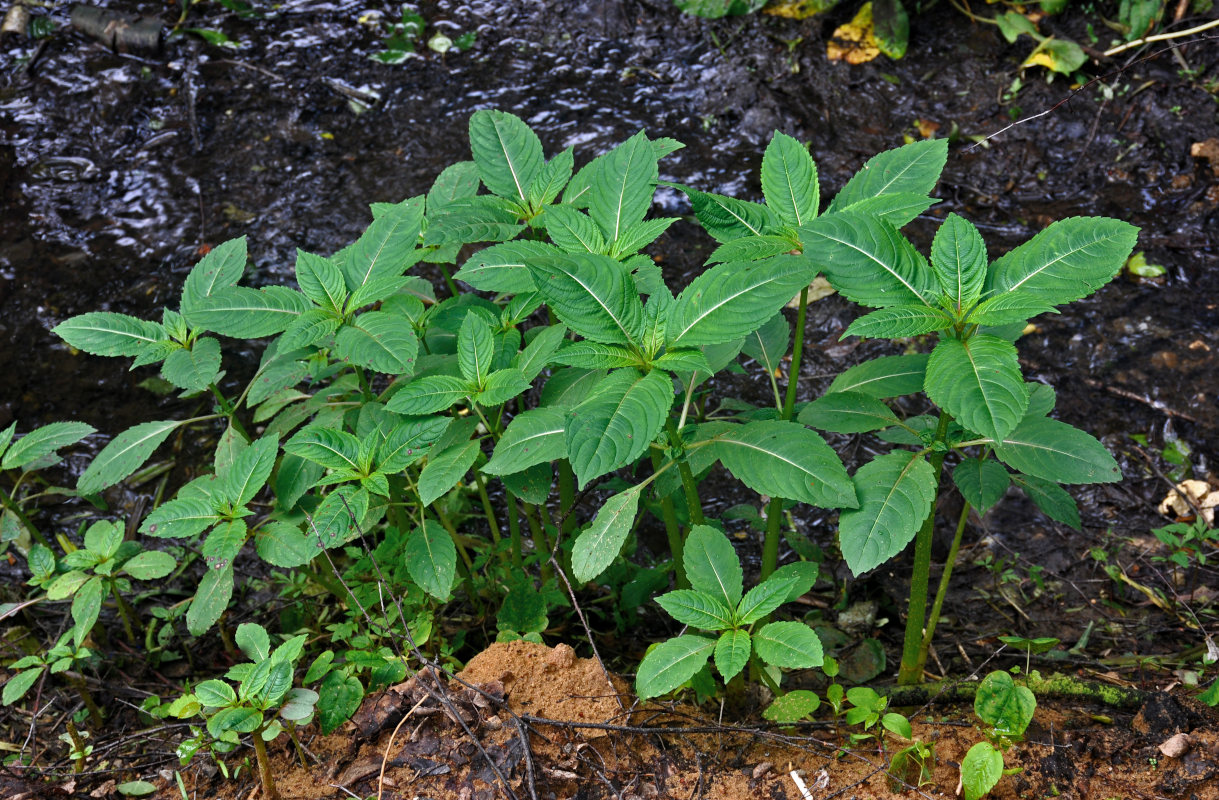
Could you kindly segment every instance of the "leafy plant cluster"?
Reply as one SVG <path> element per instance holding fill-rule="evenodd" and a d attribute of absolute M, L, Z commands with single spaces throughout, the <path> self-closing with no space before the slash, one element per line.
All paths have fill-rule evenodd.
<path fill-rule="evenodd" d="M 93 498 L 135 473 L 172 434 L 218 433 L 210 467 L 138 521 L 138 544 L 115 522 L 97 522 L 59 559 L 28 521 L 24 475 L 5 496 L 5 527 L 35 537 L 25 550 L 34 582 L 52 600 L 72 600 L 73 627 L 52 653 L 17 662 L 3 701 L 16 702 L 34 681 L 30 672 L 91 658 L 86 642 L 110 594 L 132 640 L 142 624 L 126 599 L 130 582 L 176 574 L 198 582 L 189 601 L 153 610 L 144 645 L 165 654 L 178 619 L 196 638 L 214 629 L 252 661 L 226 676 L 154 709 L 159 715 L 204 716 L 215 753 L 246 733 L 258 743 L 316 714 L 325 733 L 355 712 L 367 691 L 404 679 L 411 651 L 449 660 L 467 631 L 492 618 L 501 638 L 539 638 L 569 601 L 557 571 L 588 593 L 609 593 L 605 620 L 624 629 L 651 595 L 675 620 L 711 635 L 685 634 L 656 646 L 639 667 L 637 688 L 644 697 L 668 693 L 714 666 L 726 683 L 753 675 L 781 693 L 782 668 L 832 667 L 808 624 L 771 618 L 814 584 L 816 563 L 777 564 L 785 512 L 801 503 L 840 511 L 838 550 L 856 576 L 885 563 L 917 542 L 901 682 L 918 682 L 970 509 L 987 510 L 1015 485 L 1055 519 L 1079 526 L 1075 503 L 1060 484 L 1117 480 L 1119 468 L 1097 440 L 1051 417 L 1053 389 L 1024 381 L 1013 342 L 1030 318 L 1092 293 L 1117 274 L 1134 244 L 1136 229 L 1109 219 L 1064 219 L 992 262 L 977 228 L 954 214 L 942 223 L 927 260 L 898 230 L 927 210 L 948 150 L 944 141 L 922 141 L 873 157 L 822 210 L 816 163 L 798 140 L 776 132 L 761 163 L 762 204 L 676 185 L 717 245 L 704 272 L 675 295 L 646 249 L 677 220 L 649 217 L 662 159 L 682 145 L 641 132 L 576 170 L 571 148 L 546 158 L 539 138 L 513 114 L 484 109 L 469 119 L 472 159 L 446 167 L 426 195 L 372 206 L 373 223 L 354 243 L 329 256 L 297 251 L 294 286 L 243 286 L 247 244 L 240 238 L 215 247 L 188 275 L 178 304 L 153 321 L 102 310 L 67 319 L 54 329 L 73 349 L 160 367 L 161 377 L 208 410 L 198 416 L 143 422 L 113 437 L 82 473 L 75 492 Z M 935 337 L 930 353 L 880 357 L 842 372 L 814 402 L 797 404 L 809 283 L 820 274 L 847 299 L 870 309 L 843 334 L 880 338 Z M 706 517 L 699 487 L 718 468 L 760 499 L 765 521 L 759 583 L 749 590 L 723 521 Z M 229 606 L 251 580 L 256 558 L 276 573 L 284 598 L 334 598 L 320 614 L 285 614 L 285 640 L 276 647 L 262 627 L 229 628 Z M 945 463 L 966 502 L 938 594 L 927 615 L 930 544 Z M 58 422 L 13 441 L 13 427 L 4 434 L 3 466 L 28 471 L 93 429 Z M 715 400 L 713 377 L 739 365 L 741 355 L 768 374 L 774 405 Z M 266 340 L 257 369 L 244 386 L 225 379 L 222 340 Z M 886 450 L 851 473 L 816 428 L 837 435 L 872 434 Z M 646 514 L 664 531 L 669 553 L 643 566 L 623 557 Z M 302 630 L 329 644 L 297 681 Z M 888 401 L 908 394 L 936 412 L 903 418 Z M 782 309 L 798 295 L 794 330 Z M 857 692 L 846 700 L 884 715 Z M 840 687 L 826 696 L 837 710 L 845 699 Z M 440 275 L 440 287 L 410 270 Z"/>

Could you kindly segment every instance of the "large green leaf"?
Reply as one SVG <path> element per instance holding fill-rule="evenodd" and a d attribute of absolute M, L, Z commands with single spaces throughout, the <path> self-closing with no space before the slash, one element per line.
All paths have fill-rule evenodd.
<path fill-rule="evenodd" d="M 517 201 L 524 205 L 528 203 L 528 192 L 537 174 L 544 166 L 544 155 L 542 145 L 536 134 L 519 118 L 509 113 L 492 109 L 476 111 L 469 120 L 469 135 L 472 154 L 483 184 L 494 194 Z"/>
<path fill-rule="evenodd" d="M 546 327 L 537 333 L 525 348 L 514 356 L 510 366 L 520 371 L 526 380 L 531 381 L 537 377 L 546 366 L 549 360 L 564 339 L 567 331 L 565 326 L 559 324 Z"/>
<path fill-rule="evenodd" d="M 992 459 L 966 458 L 953 471 L 953 479 L 965 500 L 982 514 L 992 507 L 1002 498 L 1010 484 L 1009 474 L 1003 466 Z"/>
<path fill-rule="evenodd" d="M 476 459 L 480 451 L 478 440 L 470 440 L 429 456 L 429 461 L 420 474 L 417 485 L 421 504 L 428 506 L 455 486 L 464 476 Z"/>
<path fill-rule="evenodd" d="M 804 623 L 792 621 L 782 621 L 767 624 L 753 634 L 752 640 L 753 648 L 758 658 L 767 664 L 787 668 L 809 668 L 820 666 L 824 661 L 821 642 L 814 630 Z"/>
<path fill-rule="evenodd" d="M 1017 474 L 1009 476 L 1012 483 L 1021 488 L 1040 510 L 1052 519 L 1063 523 L 1076 530 L 1081 530 L 1081 521 L 1077 504 L 1072 496 L 1056 483 L 1028 475 Z"/>
<path fill-rule="evenodd" d="M 226 565 L 207 570 L 202 577 L 186 615 L 187 629 L 194 636 L 201 636 L 213 626 L 227 608 L 232 595 L 234 584 L 232 562 Z"/>
<path fill-rule="evenodd" d="M 633 224 L 620 233 L 619 238 L 614 241 L 610 249 L 610 253 L 614 258 L 625 259 L 653 242 L 671 226 L 678 219 L 671 217 L 644 220 Z"/>
<path fill-rule="evenodd" d="M 232 285 L 200 300 L 196 308 L 187 318 L 192 326 L 235 338 L 259 338 L 273 335 L 282 331 L 303 312 L 310 307 L 308 300 L 299 292 L 280 286 L 269 286 L 260 290 Z"/>
<path fill-rule="evenodd" d="M 273 566 L 289 569 L 307 564 L 318 552 L 317 546 L 297 526 L 281 521 L 271 521 L 260 528 L 255 535 L 255 544 L 256 552 L 262 560 Z"/>
<path fill-rule="evenodd" d="M 601 229 L 607 241 L 615 241 L 632 225 L 642 220 L 650 206 L 658 177 L 657 156 L 645 134 L 641 131 L 598 159 L 598 167 L 592 178 L 588 202 L 589 214 Z"/>
<path fill-rule="evenodd" d="M 167 333 L 160 324 L 113 312 L 92 312 L 70 318 L 51 330 L 71 346 L 90 354 L 101 356 L 138 356 L 148 347 L 166 339 Z"/>
<path fill-rule="evenodd" d="M 662 371 L 653 371 L 645 375 L 635 369 L 628 368 L 613 372 L 579 405 L 569 411 L 565 425 L 568 457 L 582 489 L 590 481 L 637 459 L 647 448 L 662 426 L 672 404 L 673 388 L 671 379 Z"/>
<path fill-rule="evenodd" d="M 542 242 L 524 241 L 513 241 L 493 245 L 480 251 L 468 259 L 453 277 L 483 291 L 513 293 L 533 291 L 535 287 L 533 277 L 526 265 L 529 260 L 544 256 L 554 256 L 560 252 L 556 247 Z"/>
<path fill-rule="evenodd" d="M 769 374 L 774 375 L 781 368 L 783 358 L 787 353 L 791 330 L 791 325 L 781 313 L 777 313 L 760 327 L 746 336 L 742 351 L 746 355 L 756 360 Z"/>
<path fill-rule="evenodd" d="M 188 317 L 196 307 L 199 301 L 226 287 L 236 285 L 243 273 L 247 260 L 247 239 L 243 236 L 217 245 L 198 262 L 188 275 L 183 285 L 181 301 L 181 313 Z"/>
<path fill-rule="evenodd" d="M 75 591 L 71 607 L 71 614 L 73 621 L 73 640 L 76 646 L 80 647 L 84 640 L 90 633 L 99 616 L 105 589 L 101 577 L 95 576 L 88 580 Z"/>
<path fill-rule="evenodd" d="M 1017 291 L 1053 305 L 1063 304 L 1089 295 L 1110 281 L 1125 263 L 1137 240 L 1138 228 L 1123 221 L 1100 217 L 1078 217 L 1057 221 L 1025 243 L 998 259 L 991 265 L 986 283 L 987 295 L 997 295 Z"/>
<path fill-rule="evenodd" d="M 612 258 L 589 253 L 531 259 L 528 266 L 534 276 L 534 283 L 557 317 L 572 330 L 589 339 L 606 343 L 633 345 L 639 336 L 643 318 L 643 307 L 633 279 L 625 266 Z"/>
<path fill-rule="evenodd" d="M 998 326 L 1022 323 L 1031 318 L 1044 313 L 1057 313 L 1054 306 L 1035 295 L 1019 292 L 1013 292 L 994 296 L 980 303 L 969 313 L 966 321 L 970 324 Z"/>
<path fill-rule="evenodd" d="M 343 311 L 348 293 L 343 274 L 333 260 L 297 249 L 295 272 L 297 281 L 302 293 L 314 303 L 326 309 L 339 313 Z"/>
<path fill-rule="evenodd" d="M 832 382 L 827 392 L 856 392 L 880 399 L 900 396 L 919 392 L 924 388 L 928 354 L 905 355 L 879 357 L 854 366 L 839 374 Z"/>
<path fill-rule="evenodd" d="M 336 355 L 356 365 L 379 372 L 394 375 L 408 375 L 414 372 L 414 364 L 418 349 L 418 340 L 411 328 L 400 316 L 383 311 L 373 311 L 362 314 L 340 328 L 335 338 L 335 351 Z"/>
<path fill-rule="evenodd" d="M 765 151 L 761 168 L 761 185 L 768 207 L 789 225 L 800 226 L 816 217 L 819 209 L 819 188 L 816 165 L 805 146 L 792 137 L 776 131 Z"/>
<path fill-rule="evenodd" d="M 491 458 L 480 470 L 485 474 L 501 475 L 519 472 L 536 464 L 553 462 L 567 457 L 564 410 L 552 407 L 541 407 L 523 412 L 512 419 L 496 446 Z"/>
<path fill-rule="evenodd" d="M 536 209 L 549 205 L 555 200 L 571 178 L 574 165 L 573 148 L 569 147 L 555 156 L 539 170 L 529 188 L 528 205 Z"/>
<path fill-rule="evenodd" d="M 954 318 L 942 309 L 923 305 L 903 305 L 875 310 L 853 321 L 844 332 L 841 339 L 852 335 L 864 338 L 900 338 L 917 336 L 950 328 L 954 323 Z"/>
<path fill-rule="evenodd" d="M 121 481 L 139 468 L 172 431 L 184 423 L 170 420 L 142 423 L 127 430 L 115 437 L 94 459 L 78 481 L 77 490 L 82 495 L 94 494 Z"/>
<path fill-rule="evenodd" d="M 861 213 L 873 216 L 889 224 L 896 229 L 900 229 L 938 202 L 924 194 L 904 192 L 900 193 L 887 194 L 858 201 L 844 208 L 836 209 L 836 213 L 845 211 Z"/>
<path fill-rule="evenodd" d="M 423 525 L 416 528 L 408 537 L 404 550 L 404 556 L 409 573 L 418 586 L 438 600 L 445 601 L 449 599 L 456 572 L 456 549 L 451 535 L 437 522 L 425 518 Z"/>
<path fill-rule="evenodd" d="M 877 430 L 900 423 L 889 407 L 879 399 L 860 392 L 830 392 L 813 401 L 800 412 L 798 420 L 801 424 L 836 433 L 859 433 Z"/>
<path fill-rule="evenodd" d="M 640 492 L 636 486 L 611 497 L 604 503 L 591 524 L 577 537 L 572 553 L 572 572 L 577 581 L 584 582 L 595 579 L 610 565 L 617 556 L 633 525 L 637 512 Z"/>
<path fill-rule="evenodd" d="M 929 512 L 937 490 L 935 471 L 922 455 L 905 451 L 895 451 L 878 457 L 859 469 L 854 477 L 860 508 L 842 512 L 839 523 L 840 543 L 842 554 L 853 574 L 857 576 L 896 556 L 913 538 Z"/>
<path fill-rule="evenodd" d="M 498 197 L 483 195 L 455 201 L 445 206 L 440 214 L 430 218 L 422 241 L 425 247 L 453 248 L 451 255 L 442 255 L 445 251 L 435 254 L 430 258 L 444 262 L 451 261 L 456 255 L 455 249 L 465 244 L 477 242 L 501 242 L 511 239 L 524 229 L 519 222 L 519 211 L 513 202 Z"/>
<path fill-rule="evenodd" d="M 675 187 L 687 194 L 697 218 L 709 234 L 720 243 L 727 243 L 749 236 L 758 236 L 779 233 L 783 224 L 775 213 L 763 205 L 714 194 L 703 192 L 679 185 Z"/>
<path fill-rule="evenodd" d="M 341 670 L 334 670 L 327 674 L 318 690 L 319 698 L 317 706 L 319 726 L 324 736 L 330 734 L 353 715 L 359 708 L 364 695 L 363 686 L 357 678 Z"/>
<path fill-rule="evenodd" d="M 829 212 L 836 212 L 862 200 L 883 195 L 905 193 L 928 194 L 934 187 L 946 162 L 948 147 L 948 139 L 933 139 L 913 143 L 874 156 L 849 180 L 830 205 Z"/>
<path fill-rule="evenodd" d="M 640 664 L 636 679 L 636 691 L 642 700 L 672 692 L 693 677 L 707 662 L 715 648 L 716 640 L 696 635 L 682 635 L 661 643 L 648 652 Z"/>
<path fill-rule="evenodd" d="M 146 517 L 140 528 L 140 532 L 152 536 L 164 538 L 187 538 L 200 533 L 221 520 L 212 502 L 201 498 L 187 497 L 180 497 L 162 504 Z"/>
<path fill-rule="evenodd" d="M 692 589 L 680 589 L 655 597 L 656 602 L 672 617 L 680 623 L 706 631 L 716 631 L 728 629 L 733 625 L 733 611 L 717 598 Z"/>
<path fill-rule="evenodd" d="M 961 783 L 964 790 L 964 800 L 981 800 L 995 787 L 1003 774 L 1004 762 L 1002 753 L 989 742 L 983 741 L 973 745 L 962 760 L 960 768 L 961 774 Z"/>
<path fill-rule="evenodd" d="M 931 265 L 943 292 L 959 312 L 973 304 L 980 296 L 987 272 L 987 254 L 985 242 L 975 226 L 955 213 L 951 213 L 937 231 L 931 248 Z"/>
<path fill-rule="evenodd" d="M 737 555 L 731 543 L 721 531 L 706 525 L 699 525 L 692 528 L 686 540 L 683 555 L 683 564 L 690 584 L 693 589 L 723 602 L 726 607 L 734 610 L 741 600 L 743 588 L 743 572 Z"/>
<path fill-rule="evenodd" d="M 415 379 L 394 394 L 387 404 L 387 409 L 396 413 L 408 415 L 425 415 L 444 410 L 478 390 L 468 381 L 448 375 L 430 375 Z"/>
<path fill-rule="evenodd" d="M 312 537 L 314 544 L 326 548 L 332 548 L 343 544 L 348 541 L 358 528 L 368 510 L 369 498 L 368 492 L 348 484 L 339 487 L 325 497 L 310 520 Z"/>
<path fill-rule="evenodd" d="M 1032 691 L 1026 686 L 1017 685 L 1009 672 L 997 670 L 987 675 L 978 686 L 975 695 L 975 714 L 985 723 L 991 726 L 1002 735 L 1018 737 L 1023 734 L 1032 720 L 1036 707 L 1036 700 Z"/>
<path fill-rule="evenodd" d="M 749 632 L 742 630 L 730 630 L 724 632 L 717 641 L 714 656 L 716 667 L 725 682 L 730 681 L 741 672 L 748 662 L 751 650 L 751 644 Z"/>
<path fill-rule="evenodd" d="M 472 197 L 477 194 L 480 181 L 477 165 L 472 161 L 460 161 L 449 165 L 438 175 L 426 197 L 426 210 L 428 214 L 434 214 L 448 204 L 456 200 Z"/>
<path fill-rule="evenodd" d="M 491 371 L 491 363 L 495 349 L 494 339 L 490 324 L 478 313 L 469 313 L 463 321 L 457 337 L 457 353 L 459 369 L 466 380 L 481 386 L 483 382 Z"/>
<path fill-rule="evenodd" d="M 361 440 L 349 433 L 329 428 L 322 425 L 311 425 L 299 431 L 284 444 L 285 452 L 307 459 L 330 469 L 344 469 L 359 470 L 358 456 L 361 445 Z"/>
<path fill-rule="evenodd" d="M 753 587 L 742 599 L 736 610 L 736 621 L 738 625 L 749 625 L 766 617 L 786 602 L 797 582 L 797 576 L 790 574 L 786 576 L 773 576 Z M 812 588 L 809 583 L 804 589 Z"/>
<path fill-rule="evenodd" d="M 139 553 L 122 564 L 122 569 L 130 576 L 138 580 L 152 580 L 166 577 L 176 568 L 177 563 L 174 557 L 166 552 L 154 550 Z"/>
<path fill-rule="evenodd" d="M 196 340 L 190 348 L 176 348 L 167 355 L 162 366 L 161 375 L 172 384 L 189 392 L 198 392 L 204 390 L 218 378 L 221 364 L 221 350 L 219 340 L 205 336 Z"/>
<path fill-rule="evenodd" d="M 1028 391 L 1021 372 L 1015 347 L 1010 342 L 987 334 L 978 334 L 965 341 L 951 338 L 942 340 L 933 351 L 927 365 L 925 389 L 930 399 L 954 417 L 962 426 L 998 441 L 1012 431 L 1023 417 L 1028 404 Z"/>
<path fill-rule="evenodd" d="M 550 364 L 561 365 L 589 369 L 611 369 L 634 366 L 642 366 L 641 357 L 636 351 L 622 345 L 586 341 L 567 342 L 550 357 Z"/>
<path fill-rule="evenodd" d="M 237 510 L 251 501 L 267 483 L 278 454 L 278 437 L 271 435 L 262 437 L 247 447 L 223 473 L 218 493 Z"/>
<path fill-rule="evenodd" d="M 755 261 L 787 253 L 800 248 L 799 243 L 788 237 L 777 235 L 766 235 L 760 236 L 748 235 L 748 236 L 728 242 L 717 247 L 707 259 L 707 264 L 737 261 Z"/>
<path fill-rule="evenodd" d="M 1066 423 L 1046 417 L 1027 417 L 1011 432 L 994 443 L 996 455 L 1009 466 L 1028 475 L 1059 483 L 1074 484 L 1120 481 L 1121 473 L 1116 462 L 1100 442 L 1088 434 Z"/>
<path fill-rule="evenodd" d="M 419 419 L 407 419 L 397 425 L 379 446 L 374 461 L 379 471 L 389 474 L 401 471 L 427 454 L 428 450 L 441 436 L 449 423 L 449 418 L 441 416 Z"/>
<path fill-rule="evenodd" d="M 390 206 L 384 213 L 380 214 L 350 248 L 347 257 L 341 264 L 347 288 L 352 291 L 379 278 L 401 275 L 405 268 L 417 260 L 417 255 L 413 255 L 423 222 L 423 197 L 415 197 Z"/>
<path fill-rule="evenodd" d="M 796 500 L 827 508 L 849 508 L 857 505 L 856 494 L 850 478 L 837 454 L 825 442 L 820 435 L 798 423 L 774 420 L 763 420 L 736 426 L 722 434 L 712 446 L 714 453 L 728 470 L 751 489 L 766 495 Z"/>
<path fill-rule="evenodd" d="M 803 256 L 784 255 L 759 262 L 737 262 L 720 264 L 705 271 L 680 294 L 670 309 L 666 326 L 666 339 L 668 347 L 689 347 L 724 343 L 745 337 L 776 313 L 815 277 L 817 270 L 811 261 Z"/>
<path fill-rule="evenodd" d="M 586 252 L 598 254 L 606 253 L 608 246 L 604 235 L 592 218 L 570 205 L 549 206 L 539 219 L 553 243 L 565 252 L 574 253 Z"/>
<path fill-rule="evenodd" d="M 530 383 L 518 369 L 507 368 L 491 373 L 484 382 L 482 390 L 474 396 L 474 400 L 480 405 L 487 408 L 500 405 L 517 396 L 530 388 Z"/>
<path fill-rule="evenodd" d="M 832 286 L 847 298 L 862 305 L 878 308 L 900 305 L 933 305 L 938 286 L 927 262 L 908 240 L 892 226 L 872 215 L 849 211 L 827 214 L 801 227 L 800 232 L 807 256 L 819 266 Z"/>
<path fill-rule="evenodd" d="M 63 447 L 73 444 L 96 431 L 92 426 L 79 422 L 56 422 L 41 427 L 30 432 L 14 443 L 6 450 L 0 445 L 0 450 L 4 455 L 0 465 L 0 469 L 14 469 L 23 467 L 36 461 Z"/>

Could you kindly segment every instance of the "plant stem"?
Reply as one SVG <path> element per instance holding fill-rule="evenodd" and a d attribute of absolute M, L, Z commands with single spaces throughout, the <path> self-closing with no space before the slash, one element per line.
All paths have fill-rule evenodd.
<path fill-rule="evenodd" d="M 697 488 L 697 484 L 688 464 L 684 459 L 678 462 L 678 467 L 687 501 L 689 518 L 691 525 L 703 525 L 705 521 Z M 671 417 L 666 420 L 666 427 L 670 443 L 675 447 L 681 447 L 681 437 Z"/>
<path fill-rule="evenodd" d="M 531 532 L 531 537 L 540 561 L 541 576 L 544 583 L 550 580 L 553 576 L 553 571 L 550 566 L 550 561 L 547 557 L 551 550 L 551 546 L 545 533 L 543 526 L 534 515 L 533 508 L 530 504 L 522 504 L 522 509 Z"/>
<path fill-rule="evenodd" d="M 515 496 L 511 492 L 506 490 L 505 494 L 507 505 L 512 564 L 519 570 L 523 568 L 523 549 L 519 513 Z"/>
<path fill-rule="evenodd" d="M 261 735 L 262 731 L 261 727 L 252 734 L 252 739 L 255 751 L 263 793 L 265 800 L 279 800 L 279 796 L 272 773 L 265 743 Z"/>
<path fill-rule="evenodd" d="M 966 500 L 960 515 L 951 547 L 947 556 L 935 598 L 929 615 L 927 619 L 918 655 L 917 667 L 920 675 L 924 669 L 929 652 L 930 644 L 935 631 L 949 584 L 950 579 L 960 547 L 964 530 L 972 507 Z"/>
<path fill-rule="evenodd" d="M 688 589 L 690 585 L 685 573 L 683 557 L 684 551 L 684 542 L 671 497 L 665 496 L 660 498 L 661 511 L 675 572 L 676 588 L 681 589 Z M 656 448 L 651 449 L 651 459 L 655 474 L 661 468 L 662 458 L 661 452 Z"/>
<path fill-rule="evenodd" d="M 558 483 L 560 502 L 559 510 L 561 522 L 561 533 L 569 533 L 575 528 L 576 518 L 571 514 L 575 500 L 575 477 L 570 463 L 567 459 L 563 459 L 558 462 Z"/>
<path fill-rule="evenodd" d="M 500 528 L 496 518 L 495 511 L 486 489 L 486 483 L 480 472 L 475 470 L 474 474 L 479 495 L 483 506 L 484 512 L 489 524 L 494 547 L 502 564 L 506 562 L 506 555 L 499 546 L 502 537 Z"/>
<path fill-rule="evenodd" d="M 807 311 L 808 286 L 801 290 L 793 341 L 793 350 L 791 366 L 789 371 L 785 397 L 780 416 L 782 420 L 789 421 L 793 413 L 802 358 Z M 766 509 L 767 527 L 764 538 L 760 574 L 760 579 L 764 581 L 776 570 L 777 563 L 783 499 L 775 497 L 770 500 Z"/>
<path fill-rule="evenodd" d="M 6 509 L 13 513 L 34 539 L 48 549 L 52 549 L 51 544 L 37 528 L 33 524 L 29 517 L 23 513 L 19 504 L 5 492 L 0 491 L 0 503 Z"/>
<path fill-rule="evenodd" d="M 923 636 L 929 578 L 931 549 L 934 529 L 936 505 L 939 495 L 938 489 L 941 471 L 946 451 L 934 449 L 929 459 L 934 472 L 937 490 L 925 519 L 915 538 L 915 558 L 913 568 L 907 619 L 898 678 L 898 685 L 910 685 L 922 682 L 923 671 L 919 664 L 918 658 Z M 941 411 L 934 441 L 939 444 L 944 441 L 950 417 L 947 412 Z"/>
<path fill-rule="evenodd" d="M 130 612 L 129 606 L 121 595 L 115 582 L 111 581 L 110 587 L 118 609 L 128 641 L 134 645 L 137 641 Z"/>

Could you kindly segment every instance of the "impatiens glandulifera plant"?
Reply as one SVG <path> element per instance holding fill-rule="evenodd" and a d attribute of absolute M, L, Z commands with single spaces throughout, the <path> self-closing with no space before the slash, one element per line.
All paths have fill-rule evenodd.
<path fill-rule="evenodd" d="M 691 588 L 674 590 L 655 599 L 677 621 L 695 629 L 715 634 L 715 638 L 697 634 L 683 634 L 652 647 L 639 666 L 636 685 L 639 696 L 644 699 L 671 692 L 686 683 L 714 656 L 715 667 L 726 684 L 754 662 L 759 676 L 778 695 L 778 684 L 765 667 L 811 668 L 822 664 L 822 647 L 816 633 L 806 623 L 792 621 L 764 622 L 779 606 L 806 593 L 817 579 L 817 566 L 809 562 L 796 562 L 783 567 L 743 595 L 743 572 L 733 546 L 722 532 L 705 525 L 693 528 L 684 546 L 684 569 Z"/>
<path fill-rule="evenodd" d="M 92 426 L 79 422 L 54 422 L 15 438 L 17 422 L 15 421 L 0 433 L 0 536 L 0 556 L 14 542 L 22 552 L 28 553 L 32 541 L 49 548 L 51 543 L 37 528 L 26 511 L 26 507 L 43 498 L 54 495 L 73 496 L 72 490 L 48 485 L 36 472 L 61 462 L 57 451 L 78 442 L 95 431 Z"/>

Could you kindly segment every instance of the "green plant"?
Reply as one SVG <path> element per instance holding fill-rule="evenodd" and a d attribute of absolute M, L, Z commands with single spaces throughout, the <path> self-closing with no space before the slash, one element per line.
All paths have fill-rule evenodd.
<path fill-rule="evenodd" d="M 213 739 L 236 744 L 240 735 L 249 734 L 255 750 L 260 778 L 265 796 L 274 800 L 279 798 L 265 744 L 286 731 L 292 740 L 303 763 L 304 756 L 295 733 L 296 726 L 309 724 L 320 695 L 312 690 L 294 686 L 294 667 L 301 654 L 307 636 L 303 634 L 289 639 L 272 649 L 269 636 L 263 626 L 245 622 L 237 628 L 235 640 L 250 662 L 236 665 L 227 672 L 226 679 L 238 685 L 236 689 L 224 680 L 210 679 L 196 685 L 193 692 L 183 696 L 170 705 L 169 713 L 179 718 L 188 718 L 201 714 L 207 718 L 207 732 Z"/>
<path fill-rule="evenodd" d="M 655 599 L 679 623 L 719 635 L 715 638 L 694 634 L 682 634 L 653 647 L 640 663 L 635 686 L 640 697 L 645 699 L 673 691 L 694 676 L 712 657 L 722 679 L 727 683 L 753 663 L 759 676 L 778 693 L 777 683 L 767 672 L 767 667 L 812 668 L 822 663 L 821 644 L 815 632 L 804 623 L 784 621 L 766 623 L 753 630 L 784 603 L 807 592 L 817 578 L 816 565 L 801 561 L 785 566 L 743 595 L 743 572 L 733 546 L 722 533 L 709 526 L 695 526 L 687 539 L 684 554 L 685 574 L 692 588 L 674 590 Z"/>
<path fill-rule="evenodd" d="M 74 630 L 69 630 L 60 636 L 56 644 L 40 652 L 22 657 L 6 666 L 14 673 L 5 684 L 0 700 L 3 705 L 10 705 L 20 700 L 44 673 L 63 676 L 84 704 L 93 723 L 99 727 L 104 723 L 101 710 L 79 676 L 68 671 L 78 664 L 86 664 L 95 660 L 95 653 L 89 648 L 73 641 Z"/>
<path fill-rule="evenodd" d="M 986 732 L 987 740 L 973 745 L 962 760 L 960 770 L 965 800 L 977 800 L 989 793 L 1005 773 L 1003 754 L 1012 744 L 1020 742 L 1036 710 L 1036 698 L 1026 686 L 1016 684 L 1011 675 L 1003 671 L 994 671 L 985 678 L 978 687 L 975 697 L 975 713 L 981 721 L 991 727 Z"/>
<path fill-rule="evenodd" d="M 15 421 L 0 434 L 0 554 L 5 553 L 11 544 L 27 554 L 33 542 L 49 548 L 51 544 L 38 529 L 29 515 L 28 507 L 40 499 L 52 496 L 72 496 L 76 493 L 69 489 L 50 486 L 37 472 L 60 463 L 58 450 L 75 444 L 96 431 L 92 426 L 78 422 L 57 422 L 40 427 L 14 440 L 17 426 Z"/>

